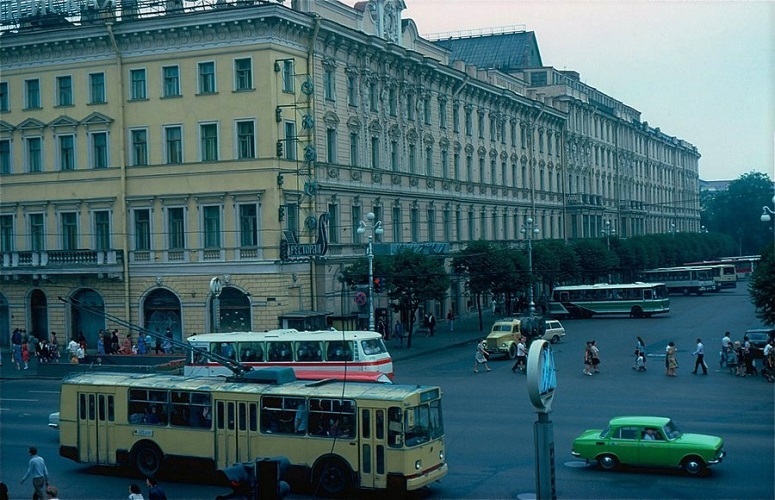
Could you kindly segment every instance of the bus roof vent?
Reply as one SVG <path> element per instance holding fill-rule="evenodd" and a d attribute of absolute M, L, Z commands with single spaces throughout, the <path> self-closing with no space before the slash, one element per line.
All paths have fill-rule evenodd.
<path fill-rule="evenodd" d="M 243 377 L 235 380 L 253 383 L 276 384 L 283 384 L 297 380 L 293 369 L 289 367 L 269 367 L 264 368 L 251 370 L 245 373 Z"/>

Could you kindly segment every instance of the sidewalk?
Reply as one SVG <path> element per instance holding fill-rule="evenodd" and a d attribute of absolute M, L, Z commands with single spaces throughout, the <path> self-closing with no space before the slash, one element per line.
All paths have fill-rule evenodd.
<path fill-rule="evenodd" d="M 394 361 L 400 361 L 419 357 L 449 348 L 469 344 L 486 337 L 494 320 L 494 315 L 487 309 L 482 314 L 483 331 L 479 332 L 479 322 L 478 315 L 475 311 L 455 320 L 454 330 L 450 331 L 446 320 L 438 321 L 435 337 L 428 337 L 423 333 L 415 333 L 412 337 L 412 347 L 407 349 L 407 338 L 403 339 L 403 346 L 395 339 L 387 340 L 386 344 Z M 3 359 L 0 368 L 0 380 L 7 379 L 40 378 L 62 378 L 49 376 L 38 372 L 38 364 L 36 360 L 30 361 L 28 370 L 16 370 L 10 358 L 8 350 L 4 349 L 2 353 Z"/>

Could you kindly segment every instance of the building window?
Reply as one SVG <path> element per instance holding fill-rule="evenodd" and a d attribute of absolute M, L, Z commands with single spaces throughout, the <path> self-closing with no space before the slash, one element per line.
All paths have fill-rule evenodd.
<path fill-rule="evenodd" d="M 202 62 L 198 64 L 198 84 L 199 88 L 198 90 L 200 94 L 211 94 L 216 92 L 216 85 L 215 62 Z"/>
<path fill-rule="evenodd" d="M 239 220 L 240 244 L 241 248 L 250 247 L 254 248 L 258 246 L 258 225 L 257 204 L 241 204 L 239 207 Z"/>
<path fill-rule="evenodd" d="M 496 118 L 491 113 L 490 122 L 490 140 L 495 142 L 496 138 Z"/>
<path fill-rule="evenodd" d="M 434 176 L 433 161 L 433 151 L 431 147 L 427 147 L 425 151 L 426 169 L 426 175 L 430 177 Z"/>
<path fill-rule="evenodd" d="M 11 149 L 11 141 L 7 139 L 2 139 L 0 142 L 0 174 L 10 174 L 12 170 Z"/>
<path fill-rule="evenodd" d="M 335 99 L 335 77 L 334 68 L 326 67 L 324 70 L 323 79 L 323 83 L 324 99 L 334 101 Z"/>
<path fill-rule="evenodd" d="M 462 215 L 460 208 L 457 208 L 455 212 L 455 234 L 457 239 L 462 239 L 462 226 L 463 222 Z"/>
<path fill-rule="evenodd" d="M 490 163 L 490 183 L 492 184 L 496 184 L 497 182 L 497 164 L 495 159 L 493 158 Z"/>
<path fill-rule="evenodd" d="M 512 147 L 516 147 L 516 130 L 517 126 L 516 122 L 511 122 L 510 125 L 510 135 L 511 145 Z"/>
<path fill-rule="evenodd" d="M 453 171 L 454 169 L 453 175 L 455 180 L 459 180 L 460 178 L 460 172 L 461 162 L 460 153 L 455 152 L 453 156 Z"/>
<path fill-rule="evenodd" d="M 94 243 L 97 250 L 109 250 L 111 246 L 110 240 L 111 236 L 110 225 L 110 212 L 106 210 L 94 211 L 94 221 L 95 239 Z"/>
<path fill-rule="evenodd" d="M 424 122 L 427 126 L 431 124 L 431 98 L 427 97 L 423 99 L 423 104 Z"/>
<path fill-rule="evenodd" d="M 475 227 L 474 212 L 472 208 L 468 212 L 468 241 L 475 241 Z"/>
<path fill-rule="evenodd" d="M 44 214 L 40 213 L 32 214 L 29 215 L 29 221 L 30 247 L 32 251 L 37 252 L 45 251 L 45 223 Z"/>
<path fill-rule="evenodd" d="M 296 149 L 297 145 L 296 136 L 296 126 L 295 122 L 285 122 L 284 129 L 285 127 L 285 158 L 288 160 L 297 160 L 297 153 Z"/>
<path fill-rule="evenodd" d="M 479 166 L 478 170 L 479 176 L 479 182 L 481 183 L 485 183 L 485 158 L 480 156 L 479 161 Z"/>
<path fill-rule="evenodd" d="M 391 143 L 391 153 L 390 157 L 391 165 L 391 169 L 394 173 L 399 171 L 399 163 L 398 154 L 399 156 L 398 147 L 398 142 L 394 140 Z"/>
<path fill-rule="evenodd" d="M 109 163 L 108 156 L 108 132 L 96 132 L 91 134 L 90 134 L 92 162 L 91 163 L 92 168 L 97 169 L 107 168 Z"/>
<path fill-rule="evenodd" d="M 234 63 L 235 79 L 234 86 L 235 84 L 235 90 L 249 90 L 253 88 L 252 79 L 252 60 L 249 58 L 244 58 L 240 59 L 235 59 Z"/>
<path fill-rule="evenodd" d="M 173 207 L 167 209 L 168 250 L 181 250 L 185 249 L 185 211 L 183 207 Z"/>
<path fill-rule="evenodd" d="M 292 234 L 294 239 L 298 240 L 299 232 L 299 208 L 298 204 L 294 203 L 288 203 L 285 205 L 286 209 L 286 230 Z"/>
<path fill-rule="evenodd" d="M 452 242 L 452 229 L 451 212 L 447 207 L 443 212 L 443 222 L 444 240 L 448 242 Z"/>
<path fill-rule="evenodd" d="M 218 129 L 217 124 L 210 123 L 212 124 L 200 124 L 200 153 L 201 161 L 218 161 Z"/>
<path fill-rule="evenodd" d="M 352 242 L 355 244 L 360 244 L 362 241 L 361 235 L 357 231 L 360 226 L 361 216 L 361 207 L 356 205 L 351 207 L 351 224 Z"/>
<path fill-rule="evenodd" d="M 14 220 L 12 215 L 0 215 L 0 252 L 10 252 L 14 251 L 14 239 L 13 235 L 15 234 L 13 224 Z"/>
<path fill-rule="evenodd" d="M 410 93 L 407 96 L 406 106 L 407 110 L 407 119 L 413 122 L 415 114 L 415 98 L 414 94 Z"/>
<path fill-rule="evenodd" d="M 329 226 L 328 228 L 329 232 L 329 243 L 340 243 L 339 229 L 340 225 L 338 205 L 334 204 L 328 204 Z"/>
<path fill-rule="evenodd" d="M 389 98 L 388 103 L 390 116 L 397 116 L 397 92 L 395 88 L 391 87 L 388 93 Z"/>
<path fill-rule="evenodd" d="M 148 150 L 147 131 L 144 129 L 130 130 L 130 164 L 134 166 L 142 166 L 148 164 Z"/>
<path fill-rule="evenodd" d="M 378 137 L 372 137 L 371 144 L 372 168 L 376 170 L 380 168 L 380 142 Z"/>
<path fill-rule="evenodd" d="M 41 107 L 40 84 L 39 79 L 33 79 L 29 80 L 25 80 L 25 101 L 27 109 L 35 109 Z"/>
<path fill-rule="evenodd" d="M 106 102 L 105 78 L 104 73 L 94 73 L 89 75 L 90 93 L 90 104 L 102 104 Z"/>
<path fill-rule="evenodd" d="M 56 77 L 57 87 L 57 106 L 69 106 L 73 105 L 73 98 L 72 77 L 69 76 Z"/>
<path fill-rule="evenodd" d="M 350 166 L 358 166 L 359 148 L 358 146 L 359 142 L 359 135 L 355 132 L 350 132 Z"/>
<path fill-rule="evenodd" d="M 165 155 L 167 164 L 181 164 L 183 161 L 182 134 L 182 130 L 180 126 L 164 127 L 165 143 Z"/>
<path fill-rule="evenodd" d="M 256 148 L 255 125 L 254 120 L 236 121 L 237 145 L 237 159 L 248 159 L 256 157 Z"/>
<path fill-rule="evenodd" d="M 524 126 L 520 126 L 520 144 L 522 149 L 526 149 L 526 129 Z"/>
<path fill-rule="evenodd" d="M 378 86 L 376 82 L 371 82 L 369 85 L 369 96 L 370 112 L 378 112 L 379 92 Z"/>
<path fill-rule="evenodd" d="M 417 149 L 415 144 L 410 143 L 409 146 L 408 157 L 409 155 L 409 169 L 410 173 L 415 174 L 417 173 L 417 156 L 416 149 Z"/>
<path fill-rule="evenodd" d="M 75 139 L 73 135 L 63 135 L 58 136 L 59 156 L 59 167 L 61 171 L 74 170 L 76 169 L 75 160 L 75 153 L 74 149 L 75 145 Z"/>
<path fill-rule="evenodd" d="M 447 108 L 446 101 L 439 101 L 439 123 L 441 129 L 446 129 L 447 125 Z"/>
<path fill-rule="evenodd" d="M 472 110 L 466 108 L 465 113 L 465 135 L 468 136 L 472 136 Z"/>
<path fill-rule="evenodd" d="M 473 177 L 473 158 L 471 155 L 467 155 L 466 158 L 466 180 L 470 182 L 473 182 L 474 178 Z"/>
<path fill-rule="evenodd" d="M 484 114 L 485 113 L 482 112 L 478 113 L 478 136 L 480 139 L 484 139 L 485 133 L 485 127 Z"/>
<path fill-rule="evenodd" d="M 163 97 L 173 97 L 181 95 L 180 88 L 180 81 L 179 66 L 166 66 L 162 68 L 163 76 Z"/>
<path fill-rule="evenodd" d="M 453 119 L 452 117 L 453 131 L 455 133 L 459 133 L 459 118 L 460 120 L 459 111 L 459 105 L 457 104 L 453 104 Z"/>
<path fill-rule="evenodd" d="M 295 78 L 294 59 L 287 59 L 283 60 L 282 71 L 282 86 L 283 92 L 290 93 L 295 93 Z"/>
<path fill-rule="evenodd" d="M 432 242 L 436 242 L 435 231 L 435 217 L 436 213 L 434 207 L 429 207 L 427 211 L 427 241 Z"/>
<path fill-rule="evenodd" d="M 130 71 L 130 100 L 141 100 L 147 98 L 146 79 L 146 69 L 134 69 Z"/>
<path fill-rule="evenodd" d="M 221 210 L 220 206 L 205 206 L 203 209 L 203 217 L 204 247 L 206 249 L 221 248 L 221 232 L 220 228 L 221 222 Z"/>
<path fill-rule="evenodd" d="M 9 104 L 8 83 L 6 82 L 0 82 L 0 112 L 6 112 L 10 110 Z"/>
<path fill-rule="evenodd" d="M 334 129 L 327 129 L 326 132 L 327 158 L 327 162 L 333 164 L 337 163 L 337 131 Z"/>
<path fill-rule="evenodd" d="M 402 217 L 401 208 L 398 206 L 394 206 L 392 209 L 392 240 L 394 243 L 398 243 L 402 242 Z"/>
<path fill-rule="evenodd" d="M 41 172 L 43 163 L 42 154 L 42 139 L 39 137 L 30 137 L 25 139 L 26 145 L 26 160 L 27 172 Z"/>
<path fill-rule="evenodd" d="M 134 210 L 134 227 L 135 245 L 134 247 L 136 251 L 147 251 L 151 249 L 150 210 L 146 209 Z"/>
<path fill-rule="evenodd" d="M 61 250 L 74 250 L 78 249 L 78 236 L 77 213 L 73 212 L 61 213 Z"/>
<path fill-rule="evenodd" d="M 419 210 L 417 207 L 413 207 L 410 211 L 410 220 L 411 242 L 419 242 L 420 230 Z"/>
<path fill-rule="evenodd" d="M 440 157 L 441 155 L 441 160 L 442 176 L 449 179 L 452 173 L 449 170 L 448 154 L 447 150 L 441 150 Z"/>
<path fill-rule="evenodd" d="M 348 105 L 353 106 L 357 106 L 357 75 L 348 75 Z"/>

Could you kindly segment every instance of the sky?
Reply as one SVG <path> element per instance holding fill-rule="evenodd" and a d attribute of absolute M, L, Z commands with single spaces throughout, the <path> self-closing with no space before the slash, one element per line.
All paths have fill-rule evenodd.
<path fill-rule="evenodd" d="M 619 0 L 404 0 L 407 7 L 402 17 L 413 19 L 422 35 L 513 26 L 535 32 L 544 65 L 579 72 L 583 82 L 641 112 L 641 120 L 669 135 L 675 136 L 697 146 L 701 156 L 699 163 L 700 178 L 706 180 L 735 179 L 750 171 L 764 172 L 775 180 L 775 1 Z M 343 0 L 352 6 L 356 0 Z"/>

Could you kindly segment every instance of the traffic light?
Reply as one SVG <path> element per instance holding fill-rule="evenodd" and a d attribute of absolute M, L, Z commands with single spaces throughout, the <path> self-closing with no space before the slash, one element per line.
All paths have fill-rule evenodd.
<path fill-rule="evenodd" d="M 382 292 L 383 282 L 382 278 L 376 277 L 374 278 L 373 279 L 373 291 L 376 293 L 380 293 Z"/>
<path fill-rule="evenodd" d="M 282 140 L 278 140 L 276 145 L 276 149 L 277 157 L 281 159 L 284 155 L 284 147 L 283 142 Z"/>
<path fill-rule="evenodd" d="M 252 498 L 256 489 L 256 464 L 253 462 L 246 462 L 223 468 L 218 471 L 225 478 L 228 485 L 232 490 L 231 494 L 223 496 L 218 496 L 219 500 L 238 498 Z"/>

